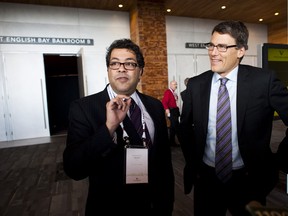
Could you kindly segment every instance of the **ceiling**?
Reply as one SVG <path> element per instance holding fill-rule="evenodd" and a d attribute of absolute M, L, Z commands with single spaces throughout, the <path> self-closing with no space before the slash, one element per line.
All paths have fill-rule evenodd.
<path fill-rule="evenodd" d="M 168 15 L 175 16 L 180 16 L 198 18 L 202 18 L 222 20 L 229 20 L 227 19 L 240 20 L 249 23 L 260 23 L 270 25 L 282 23 L 285 22 L 287 27 L 287 0 L 149 0 L 155 2 L 164 1 L 166 9 L 170 8 L 172 10 L 170 13 L 164 12 Z M 82 8 L 123 11 L 129 11 L 136 0 L 0 0 L 0 2 L 20 3 L 31 4 L 58 6 Z M 220 9 L 224 4 L 227 8 L 224 10 Z M 123 4 L 122 8 L 118 8 L 118 4 Z M 273 15 L 276 11 L 280 14 L 277 16 Z M 259 18 L 263 18 L 263 22 L 259 22 Z"/>

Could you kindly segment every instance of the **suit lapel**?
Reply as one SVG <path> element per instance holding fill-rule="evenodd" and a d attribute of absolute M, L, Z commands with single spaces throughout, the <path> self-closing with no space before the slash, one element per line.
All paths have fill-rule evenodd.
<path fill-rule="evenodd" d="M 146 109 L 146 110 L 149 114 L 154 124 L 154 130 L 155 128 L 154 135 L 154 141 L 158 140 L 157 139 L 158 133 L 157 129 L 162 127 L 161 125 L 161 121 L 159 120 L 160 110 L 156 109 L 154 109 L 155 105 L 153 101 L 154 100 L 149 100 L 148 97 L 147 97 L 141 93 L 140 94 L 137 90 L 137 93 L 141 101 Z"/>
<path fill-rule="evenodd" d="M 249 75 L 249 71 L 245 68 L 243 66 L 239 65 L 238 77 L 237 86 L 237 105 L 236 103 L 237 109 L 237 126 L 238 136 L 241 132 L 241 131 L 245 115 L 247 104 L 249 101 L 249 94 L 251 90 L 251 81 L 248 79 Z"/>
<path fill-rule="evenodd" d="M 207 134 L 207 129 L 209 113 L 210 94 L 211 90 L 211 86 L 212 78 L 214 73 L 211 71 L 212 72 L 208 74 L 209 78 L 207 79 L 203 79 L 203 82 L 200 83 L 200 87 L 201 97 L 200 101 L 201 105 L 200 110 L 201 110 L 202 118 L 203 121 L 200 121 L 203 123 L 204 133 L 205 134 Z"/>

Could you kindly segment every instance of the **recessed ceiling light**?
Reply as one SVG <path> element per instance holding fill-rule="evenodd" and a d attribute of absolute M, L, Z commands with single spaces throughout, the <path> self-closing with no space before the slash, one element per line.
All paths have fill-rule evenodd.
<path fill-rule="evenodd" d="M 121 8 L 124 6 L 121 4 L 119 4 L 118 7 Z"/>
<path fill-rule="evenodd" d="M 171 12 L 171 9 L 169 9 L 165 10 L 169 13 Z"/>
<path fill-rule="evenodd" d="M 261 18 L 258 20 L 261 22 L 264 20 Z"/>
<path fill-rule="evenodd" d="M 275 12 L 274 15 L 277 16 L 279 15 L 279 12 Z"/>
<path fill-rule="evenodd" d="M 226 6 L 222 5 L 224 6 L 221 6 L 221 9 L 224 9 L 222 10 L 226 9 Z"/>

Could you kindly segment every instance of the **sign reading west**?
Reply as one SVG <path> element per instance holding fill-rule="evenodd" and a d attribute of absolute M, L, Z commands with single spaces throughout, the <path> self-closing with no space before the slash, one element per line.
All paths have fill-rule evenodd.
<path fill-rule="evenodd" d="M 94 43 L 93 39 L 81 38 L 66 38 L 46 37 L 32 37 L 12 36 L 0 36 L 0 44 L 28 44 L 55 45 L 85 45 L 90 46 L 94 45 Z"/>
<path fill-rule="evenodd" d="M 205 49 L 205 45 L 208 43 L 194 43 L 188 42 L 186 43 L 185 44 L 185 48 L 189 48 L 200 49 Z"/>

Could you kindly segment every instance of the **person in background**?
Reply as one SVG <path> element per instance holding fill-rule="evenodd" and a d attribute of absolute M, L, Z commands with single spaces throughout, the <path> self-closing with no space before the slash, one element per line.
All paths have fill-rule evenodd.
<path fill-rule="evenodd" d="M 69 116 L 69 126 L 67 136 L 67 144 L 63 154 L 64 172 L 75 181 L 89 178 L 89 188 L 85 216 L 93 216 L 101 214 L 109 216 L 115 215 L 116 211 L 118 215 L 135 216 L 152 216 L 156 215 L 171 216 L 173 211 L 174 195 L 174 176 L 171 158 L 171 153 L 168 143 L 168 133 L 166 127 L 166 120 L 163 106 L 159 100 L 139 92 L 136 88 L 142 76 L 145 63 L 142 53 L 139 47 L 129 39 L 120 39 L 113 42 L 107 50 L 106 61 L 109 83 L 103 91 L 77 100 L 71 104 Z M 139 110 L 140 130 L 138 133 L 133 125 L 132 111 L 128 110 L 132 107 Z"/>
<path fill-rule="evenodd" d="M 180 120 L 180 142 L 186 163 L 184 169 L 184 192 L 189 195 L 194 185 L 194 208 L 195 216 L 211 215 L 226 216 L 227 209 L 233 216 L 248 216 L 247 207 L 253 205 L 266 205 L 266 197 L 275 186 L 278 179 L 279 169 L 287 167 L 281 165 L 278 161 L 287 161 L 288 154 L 287 149 L 288 141 L 283 141 L 276 154 L 271 152 L 270 141 L 275 110 L 286 126 L 288 125 L 288 90 L 276 76 L 274 72 L 252 66 L 240 64 L 248 47 L 248 39 L 249 33 L 247 27 L 240 21 L 223 21 L 213 28 L 210 42 L 206 44 L 212 69 L 189 79 L 187 87 L 187 97 L 184 102 Z M 216 107 L 221 104 L 225 104 L 221 109 Z M 225 155 L 219 155 L 223 150 L 225 151 Z M 217 103 L 218 95 L 222 96 Z M 223 107 L 227 109 L 221 113 Z M 221 90 L 218 94 L 219 86 Z M 224 148 L 219 149 L 220 145 Z M 218 118 L 218 115 L 224 118 Z"/>
<path fill-rule="evenodd" d="M 178 98 L 178 96 L 176 92 L 177 86 L 177 82 L 174 80 L 173 79 L 170 83 L 169 88 L 166 90 L 165 91 L 162 99 L 162 103 L 164 107 L 166 115 L 169 120 L 170 124 L 169 129 L 169 134 L 170 146 L 178 146 L 180 145 L 176 143 L 176 138 L 178 141 L 177 132 L 178 134 L 179 122 L 180 113 L 179 108 L 177 104 Z"/>
<path fill-rule="evenodd" d="M 184 88 L 184 90 L 180 92 L 180 94 L 182 101 L 184 101 L 187 94 L 187 84 L 189 80 L 189 78 L 188 77 L 184 79 L 185 90 Z"/>

